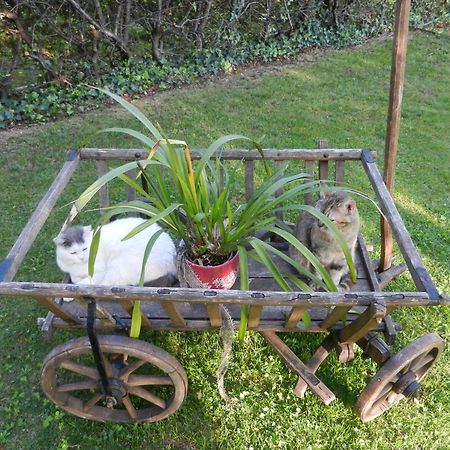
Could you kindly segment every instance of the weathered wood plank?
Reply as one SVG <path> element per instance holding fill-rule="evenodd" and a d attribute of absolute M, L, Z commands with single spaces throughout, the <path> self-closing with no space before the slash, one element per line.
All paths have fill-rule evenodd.
<path fill-rule="evenodd" d="M 438 300 L 440 296 L 419 255 L 409 235 L 398 211 L 375 163 L 369 153 L 363 152 L 362 159 L 363 166 L 379 201 L 383 212 L 387 218 L 394 233 L 395 237 L 415 284 L 418 290 L 427 292 L 431 299 Z"/>
<path fill-rule="evenodd" d="M 384 300 L 387 306 L 421 306 L 450 304 L 450 300 L 446 298 L 430 299 L 427 293 L 423 292 L 312 292 L 286 292 L 280 291 L 268 292 L 229 290 L 223 290 L 183 288 L 155 288 L 151 287 L 123 286 L 80 285 L 51 283 L 9 282 L 2 282 L 0 286 L 0 295 L 7 296 L 21 296 L 72 297 L 92 296 L 97 299 L 103 299 L 117 302 L 123 299 L 139 299 L 143 301 L 167 301 L 201 303 L 248 304 L 254 304 L 262 306 L 283 306 L 326 307 L 339 306 L 345 308 L 356 306 L 366 306 L 376 300 Z"/>
<path fill-rule="evenodd" d="M 99 191 L 99 200 L 100 208 L 105 208 L 109 206 L 109 187 L 107 183 L 106 185 L 102 186 Z M 99 178 L 106 174 L 108 172 L 108 168 L 105 160 L 100 160 L 96 162 L 97 170 L 97 174 Z M 100 211 L 100 214 L 104 214 L 104 211 Z"/>
<path fill-rule="evenodd" d="M 80 159 L 78 152 L 73 150 L 66 161 L 47 192 L 39 203 L 13 246 L 6 257 L 0 265 L 0 281 L 11 281 L 17 273 L 21 263 L 25 257 L 43 226 L 60 196 L 69 182 L 79 163 Z"/>
<path fill-rule="evenodd" d="M 186 321 L 186 327 L 176 327 L 170 319 L 160 319 L 154 320 L 152 317 L 151 324 L 151 329 L 164 331 L 165 330 L 170 331 L 174 330 L 187 331 L 204 331 L 214 329 L 208 319 L 203 320 L 199 319 Z M 259 323 L 258 327 L 248 329 L 258 331 L 270 331 L 281 332 L 285 331 L 284 322 L 266 320 Z M 69 324 L 56 317 L 53 322 L 54 328 L 65 328 L 78 329 L 86 327 L 86 317 L 80 318 L 80 324 Z M 105 330 L 123 330 L 119 324 L 115 325 L 109 322 L 102 322 L 97 319 L 95 323 L 95 328 Z M 307 331 L 317 333 L 323 333 L 323 330 L 320 326 L 319 322 L 312 322 Z M 289 330 L 289 332 L 306 332 L 304 327 L 298 326 Z M 130 318 L 121 318 L 127 327 L 131 327 L 131 322 Z M 331 331 L 338 331 L 342 328 L 342 324 L 336 324 Z M 383 332 L 384 325 L 379 325 L 373 331 Z"/>
<path fill-rule="evenodd" d="M 267 160 L 303 160 L 307 161 L 328 160 L 360 160 L 363 149 L 262 149 Z M 121 160 L 130 161 L 146 159 L 148 154 L 146 150 L 140 149 L 95 148 L 82 148 L 81 153 L 81 159 Z M 226 160 L 262 160 L 260 153 L 256 150 L 238 149 L 228 149 L 221 153 L 221 159 Z M 199 159 L 204 152 L 204 150 L 199 149 L 191 151 L 193 159 Z M 377 154 L 373 152 L 374 156 Z"/>
<path fill-rule="evenodd" d="M 220 306 L 219 304 L 214 304 L 206 303 L 206 306 L 211 326 L 216 327 L 221 327 L 222 323 L 222 319 L 221 315 Z"/>
<path fill-rule="evenodd" d="M 261 306 L 256 305 L 252 305 L 249 309 L 248 327 L 252 328 L 256 328 L 259 325 L 261 318 L 263 307 Z"/>
<path fill-rule="evenodd" d="M 375 328 L 383 319 L 386 315 L 386 307 L 384 302 L 377 301 L 368 306 L 364 312 L 355 320 L 346 326 L 339 332 L 338 337 L 339 342 L 354 343 L 358 341 Z"/>
<path fill-rule="evenodd" d="M 389 192 L 393 192 L 394 179 L 396 164 L 401 113 L 401 108 L 403 92 L 408 38 L 408 27 L 410 7 L 411 0 L 396 1 L 396 7 L 394 29 L 394 39 L 392 52 L 391 75 L 388 114 L 385 146 L 384 169 L 384 182 L 386 187 Z M 393 242 L 392 231 L 383 216 L 381 219 L 381 254 L 379 271 L 381 272 L 390 267 L 393 248 Z"/>
<path fill-rule="evenodd" d="M 264 338 L 277 352 L 290 369 L 296 373 L 306 382 L 308 386 L 321 401 L 327 405 L 331 403 L 336 398 L 332 391 L 310 370 L 274 332 L 266 331 L 261 331 L 260 333 Z"/>
<path fill-rule="evenodd" d="M 134 201 L 136 198 L 136 192 L 134 188 L 130 186 L 127 185 L 126 190 L 127 201 Z M 129 170 L 126 174 L 131 180 L 136 181 L 136 173 L 137 173 L 136 169 Z"/>
<path fill-rule="evenodd" d="M 335 177 L 336 185 L 341 187 L 344 183 L 345 179 L 345 161 L 341 160 L 337 160 L 335 163 Z"/>
<path fill-rule="evenodd" d="M 185 326 L 185 321 L 179 310 L 178 310 L 176 305 L 172 302 L 163 302 L 161 304 L 168 316 L 176 326 L 181 326 L 181 327 Z"/>
<path fill-rule="evenodd" d="M 335 324 L 340 320 L 343 319 L 351 308 L 350 304 L 349 306 L 338 306 L 333 309 L 322 323 L 321 326 L 324 329 L 328 329 Z"/>
<path fill-rule="evenodd" d="M 54 302 L 52 298 L 44 296 L 33 296 L 34 299 L 42 306 L 55 315 L 55 317 L 58 317 L 69 324 L 80 324 L 79 318 L 64 309 L 63 305 L 60 305 Z"/>
<path fill-rule="evenodd" d="M 320 366 L 325 360 L 333 348 L 334 344 L 333 336 L 332 334 L 328 334 L 321 344 L 316 350 L 313 355 L 310 359 L 306 364 L 307 368 L 314 374 Z M 300 376 L 294 389 L 294 393 L 297 397 L 302 398 L 306 391 L 308 386 L 304 380 Z"/>
<path fill-rule="evenodd" d="M 292 328 L 296 326 L 306 311 L 306 308 L 302 307 L 295 307 L 293 308 L 292 308 L 290 313 L 285 323 L 285 327 L 288 328 Z"/>
<path fill-rule="evenodd" d="M 368 279 L 371 286 L 371 290 L 376 291 L 380 291 L 380 287 L 376 275 L 374 271 L 372 262 L 368 254 L 366 244 L 363 237 L 360 235 L 358 235 L 357 242 L 358 242 L 357 249 L 361 256 L 361 261 L 363 261 L 364 269 Z"/>
<path fill-rule="evenodd" d="M 322 160 L 320 161 L 319 162 L 319 179 L 322 180 L 327 180 L 328 178 L 328 160 Z M 324 139 L 320 139 L 322 140 L 319 140 L 319 149 L 324 150 L 328 148 L 329 146 L 328 141 Z"/>
<path fill-rule="evenodd" d="M 254 190 L 254 161 L 252 160 L 248 160 L 246 161 L 245 162 L 245 195 L 247 201 L 253 194 Z"/>
<path fill-rule="evenodd" d="M 313 178 L 314 174 L 314 162 L 312 161 L 305 161 L 305 168 L 306 172 L 310 174 Z M 314 202 L 313 193 L 309 192 L 305 194 L 305 196 L 304 200 L 307 205 L 311 205 L 312 206 L 316 203 Z"/>

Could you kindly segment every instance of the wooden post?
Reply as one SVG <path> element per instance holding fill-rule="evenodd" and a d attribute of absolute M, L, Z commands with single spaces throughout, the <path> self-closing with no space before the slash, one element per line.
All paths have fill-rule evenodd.
<path fill-rule="evenodd" d="M 386 140 L 385 145 L 384 174 L 384 182 L 389 192 L 393 190 L 398 143 L 399 129 L 404 80 L 408 32 L 408 25 L 410 6 L 410 0 L 397 0 L 394 33 L 394 39 L 392 55 L 391 78 Z M 381 255 L 379 269 L 380 273 L 390 267 L 393 243 L 392 231 L 384 218 L 381 218 Z"/>

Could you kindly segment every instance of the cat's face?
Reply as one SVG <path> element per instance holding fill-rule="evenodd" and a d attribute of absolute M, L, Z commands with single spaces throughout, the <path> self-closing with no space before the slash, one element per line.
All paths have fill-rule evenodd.
<path fill-rule="evenodd" d="M 92 238 L 92 230 L 91 226 L 81 227 L 80 225 L 75 227 L 69 227 L 58 236 L 54 240 L 58 260 L 67 265 L 72 265 L 87 264 L 89 255 L 89 249 Z"/>
<path fill-rule="evenodd" d="M 339 191 L 327 191 L 319 201 L 320 205 L 319 209 L 340 229 L 344 229 L 353 222 L 358 219 L 358 214 L 355 201 L 343 192 Z M 320 222 L 319 227 L 324 227 L 324 224 Z"/>

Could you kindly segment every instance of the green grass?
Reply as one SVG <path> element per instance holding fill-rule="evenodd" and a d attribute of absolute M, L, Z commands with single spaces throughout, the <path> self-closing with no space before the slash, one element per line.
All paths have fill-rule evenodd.
<path fill-rule="evenodd" d="M 170 449 L 393 449 L 450 449 L 448 426 L 450 419 L 450 356 L 448 349 L 424 381 L 420 400 L 400 404 L 372 423 L 362 424 L 351 409 L 356 399 L 375 371 L 374 364 L 359 357 L 347 367 L 339 364 L 333 354 L 319 370 L 319 375 L 339 398 L 326 408 L 309 391 L 301 401 L 292 394 L 295 378 L 258 334 L 250 334 L 243 344 L 236 343 L 231 365 L 225 381 L 227 391 L 239 401 L 226 405 L 218 395 L 214 377 L 222 349 L 218 333 L 148 333 L 144 337 L 175 355 L 187 372 L 190 385 L 187 400 L 176 414 L 157 424 L 127 426 L 84 421 L 55 408 L 40 391 L 39 371 L 43 358 L 56 345 L 84 332 L 57 332 L 51 344 L 42 339 L 35 320 L 45 312 L 31 300 L 20 298 L 1 298 L 0 303 L 0 445 L 7 449 L 119 449 L 123 448 Z M 246 70 L 231 77 L 190 88 L 166 92 L 136 102 L 153 120 L 160 123 L 170 137 L 184 139 L 193 147 L 204 146 L 222 134 L 238 132 L 263 141 L 264 147 L 315 147 L 319 138 L 328 138 L 333 147 L 372 148 L 378 151 L 382 163 L 389 82 L 391 42 L 377 42 L 351 50 L 322 52 L 316 62 L 254 71 Z M 440 291 L 450 293 L 450 112 L 450 35 L 416 34 L 409 45 L 396 181 L 395 200 L 415 243 Z M 1 252 L 0 257 L 4 257 L 64 161 L 67 150 L 82 145 L 132 147 L 136 144 L 114 135 L 94 134 L 98 129 L 111 126 L 132 127 L 136 125 L 120 110 L 113 108 L 45 125 L 1 134 L 0 175 L 1 184 L 0 215 Z M 68 209 L 64 205 L 76 198 L 96 174 L 90 166 L 77 174 L 41 233 L 18 275 L 19 280 L 58 281 L 61 276 L 56 266 L 51 238 L 57 233 Z M 404 326 L 393 349 L 397 351 L 417 337 L 434 330 L 450 342 L 450 307 L 403 309 L 393 315 Z M 318 346 L 323 335 L 288 335 L 283 338 L 303 360 Z M 378 248 L 378 218 L 373 208 L 360 202 L 365 237 Z M 369 189 L 360 169 L 349 170 L 351 184 L 364 191 Z M 415 290 L 410 278 L 405 274 L 389 286 L 393 290 Z"/>

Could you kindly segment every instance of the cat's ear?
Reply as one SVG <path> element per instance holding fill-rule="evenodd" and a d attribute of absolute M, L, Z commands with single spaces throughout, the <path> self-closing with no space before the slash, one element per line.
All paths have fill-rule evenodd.
<path fill-rule="evenodd" d="M 319 184 L 320 186 L 320 193 L 319 195 L 320 199 L 324 199 L 328 197 L 332 194 L 332 192 L 328 187 L 326 183 L 322 181 L 321 180 Z"/>
<path fill-rule="evenodd" d="M 63 245 L 65 241 L 64 240 L 59 234 L 58 236 L 53 239 L 53 242 L 58 246 Z"/>
<path fill-rule="evenodd" d="M 348 213 L 353 213 L 356 208 L 356 203 L 353 199 L 349 199 L 346 204 L 346 208 Z"/>
<path fill-rule="evenodd" d="M 88 225 L 83 227 L 83 236 L 85 239 L 89 237 L 92 233 L 92 226 Z"/>

